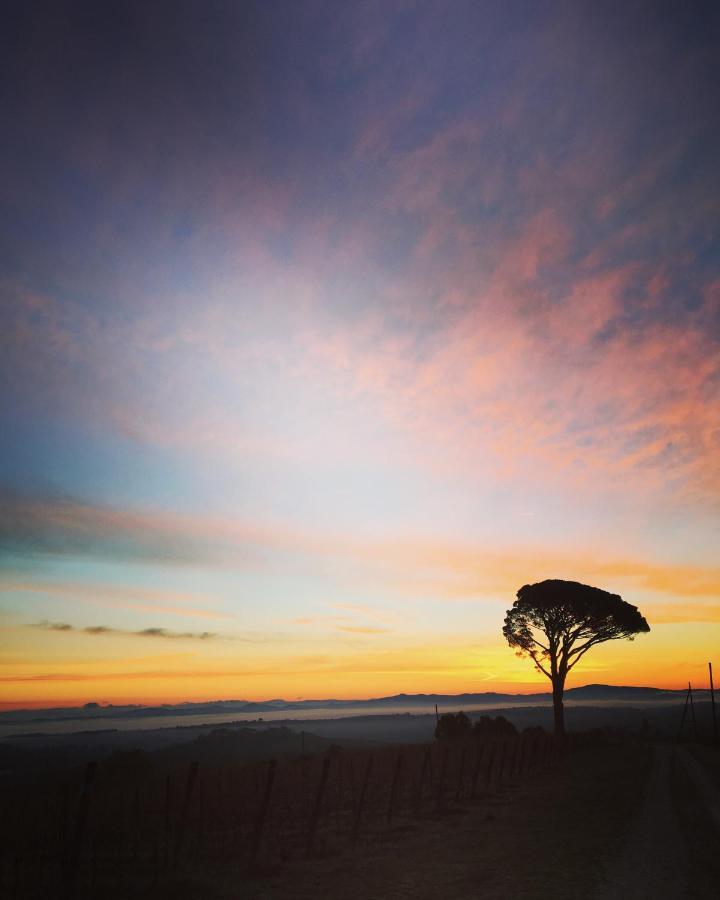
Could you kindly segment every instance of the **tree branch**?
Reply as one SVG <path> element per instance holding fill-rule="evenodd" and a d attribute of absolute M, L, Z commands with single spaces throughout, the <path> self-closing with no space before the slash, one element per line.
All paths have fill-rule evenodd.
<path fill-rule="evenodd" d="M 602 641 L 589 641 L 581 650 L 572 662 L 568 665 L 567 669 L 568 673 L 577 663 L 588 650 L 597 643 L 604 642 Z"/>
<path fill-rule="evenodd" d="M 538 669 L 544 673 L 548 679 L 552 680 L 552 676 L 539 660 L 535 651 L 529 650 L 528 652 Z"/>

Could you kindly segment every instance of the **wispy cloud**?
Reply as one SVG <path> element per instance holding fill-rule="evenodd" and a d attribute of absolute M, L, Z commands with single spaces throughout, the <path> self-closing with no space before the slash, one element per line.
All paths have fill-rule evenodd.
<path fill-rule="evenodd" d="M 708 3 L 680 13 L 648 3 L 612 4 L 492 4 L 456 0 L 451 16 L 441 4 L 340 4 L 319 21 L 315 4 L 259 4 L 249 23 L 232 3 L 208 17 L 139 11 L 133 22 L 133 67 L 98 23 L 77 24 L 57 10 L 12 17 L 5 62 L 15 139 L 1 146 L 6 198 L 19 224 L 4 235 L 7 264 L 0 273 L 2 462 L 13 490 L 0 493 L 0 588 L 3 605 L 59 621 L 46 628 L 97 637 L 127 634 L 101 625 L 70 629 L 81 602 L 90 621 L 168 627 L 146 637 L 199 636 L 239 620 L 281 623 L 302 639 L 372 646 L 372 634 L 403 630 L 409 602 L 486 605 L 477 617 L 501 610 L 523 582 L 551 576 L 578 578 L 648 602 L 662 622 L 706 621 L 720 592 L 720 569 L 711 543 L 720 511 L 720 289 L 717 260 L 720 135 L 715 99 L 720 67 Z M 18 493 L 14 487 L 65 484 L 69 492 Z M 137 587 L 169 575 L 184 592 Z M 26 34 L 33 34 L 33 77 L 27 78 Z M 189 589 L 223 584 L 223 599 Z M 188 84 L 187 46 L 191 31 L 193 84 Z"/>
<path fill-rule="evenodd" d="M 346 625 L 338 625 L 338 630 L 346 632 L 358 634 L 375 635 L 390 633 L 390 629 L 368 626 Z"/>
<path fill-rule="evenodd" d="M 43 630 L 58 632 L 71 632 L 88 635 L 111 635 L 171 639 L 212 640 L 220 638 L 218 634 L 210 632 L 179 632 L 160 627 L 154 627 L 136 630 L 130 630 L 104 626 L 95 626 L 77 627 L 67 623 L 43 621 L 37 623 L 33 623 L 30 627 Z"/>
<path fill-rule="evenodd" d="M 139 559 L 148 559 L 144 540 L 150 545 L 181 543 L 186 549 L 179 563 L 212 560 L 214 565 L 243 568 L 251 558 L 252 571 L 277 565 L 278 553 L 286 566 L 297 566 L 300 557 L 306 566 L 327 572 L 326 562 L 332 562 L 331 574 L 340 580 L 366 578 L 406 594 L 431 595 L 447 599 L 481 599 L 495 596 L 512 597 L 521 580 L 531 581 L 557 574 L 673 596 L 711 597 L 720 594 L 720 569 L 711 565 L 668 563 L 621 557 L 612 554 L 539 545 L 513 549 L 491 548 L 468 540 L 420 537 L 411 534 L 364 538 L 352 533 L 300 530 L 277 524 L 242 523 L 235 520 L 118 509 L 83 503 L 46 499 L 29 501 L 30 517 L 24 501 L 17 501 L 14 509 L 42 535 L 44 553 L 63 552 L 70 534 L 74 553 L 112 554 L 116 541 L 131 532 L 133 545 L 126 550 L 130 556 L 136 546 Z"/>
<path fill-rule="evenodd" d="M 654 624 L 667 624 L 700 623 L 715 624 L 720 623 L 720 605 L 714 604 L 702 604 L 689 602 L 670 604 L 659 604 L 653 603 L 645 606 L 643 611 L 647 619 Z"/>
<path fill-rule="evenodd" d="M 318 615 L 297 617 L 291 620 L 291 624 L 305 626 L 313 626 L 338 631 L 361 635 L 377 635 L 390 633 L 391 629 L 384 627 L 371 626 L 353 623 L 353 616 L 343 615 Z"/>

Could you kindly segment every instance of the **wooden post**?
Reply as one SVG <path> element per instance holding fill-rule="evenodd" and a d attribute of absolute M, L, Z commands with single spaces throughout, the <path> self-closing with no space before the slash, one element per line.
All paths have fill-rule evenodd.
<path fill-rule="evenodd" d="M 712 661 L 708 663 L 709 671 L 709 680 L 711 700 L 713 735 L 713 743 L 716 747 L 718 744 L 718 736 L 716 714 L 714 689 L 712 665 Z"/>
<path fill-rule="evenodd" d="M 488 761 L 487 763 L 485 784 L 486 790 L 489 790 L 492 785 L 493 779 L 493 775 L 497 753 L 497 743 L 494 739 L 490 744 L 490 751 L 488 755 Z"/>
<path fill-rule="evenodd" d="M 537 768 L 537 763 L 539 748 L 539 739 L 537 735 L 533 733 L 528 749 L 526 771 L 529 775 L 535 772 Z"/>
<path fill-rule="evenodd" d="M 689 692 L 691 713 L 693 726 L 694 738 L 696 742 L 698 739 L 698 734 L 696 718 L 695 714 L 693 697 L 692 690 L 690 683 L 688 688 Z"/>
<path fill-rule="evenodd" d="M 455 796 L 455 801 L 458 803 L 461 797 L 463 783 L 464 767 L 466 755 L 466 746 L 464 745 L 461 751 L 459 763 L 459 767 L 456 791 Z"/>
<path fill-rule="evenodd" d="M 171 782 L 170 775 L 167 773 L 165 781 L 164 816 L 164 837 L 163 860 L 163 868 L 167 868 L 169 864 L 171 840 L 170 839 L 170 825 L 171 821 L 170 814 L 171 792 Z"/>
<path fill-rule="evenodd" d="M 271 798 L 275 778 L 277 763 L 277 759 L 271 759 L 268 764 L 268 768 L 263 795 L 257 813 L 250 852 L 249 867 L 251 871 L 255 869 L 261 845 L 263 833 Z"/>
<path fill-rule="evenodd" d="M 473 801 L 476 796 L 477 784 L 487 745 L 484 743 L 479 743 L 476 760 L 471 781 L 470 800 Z"/>
<path fill-rule="evenodd" d="M 527 737 L 521 734 L 519 738 L 520 743 L 519 748 L 518 761 L 516 769 L 518 777 L 522 777 L 525 773 L 528 742 Z"/>
<path fill-rule="evenodd" d="M 418 817 L 421 811 L 423 790 L 425 778 L 425 774 L 428 767 L 430 755 L 430 749 L 426 747 L 423 753 L 423 757 L 419 776 L 417 786 L 415 804 L 415 816 Z"/>
<path fill-rule="evenodd" d="M 357 793 L 355 779 L 355 773 L 354 758 L 352 755 L 349 761 L 350 773 L 349 777 L 350 783 L 350 803 L 352 816 L 354 819 L 354 813 L 357 803 Z"/>
<path fill-rule="evenodd" d="M 357 837 L 361 816 L 369 780 L 373 765 L 373 757 L 369 755 L 366 767 L 361 787 L 355 812 L 355 819 L 353 827 L 353 842 Z"/>
<path fill-rule="evenodd" d="M 537 734 L 536 739 L 535 750 L 533 756 L 532 772 L 542 771 L 544 758 L 545 742 L 545 735 Z"/>
<path fill-rule="evenodd" d="M 390 788 L 387 813 L 387 821 L 388 825 L 391 823 L 393 815 L 397 792 L 403 760 L 403 756 L 400 752 L 397 757 Z"/>
<path fill-rule="evenodd" d="M 318 821 L 321 813 L 322 801 L 327 781 L 330 762 L 329 756 L 324 756 L 322 769 L 309 826 L 305 854 L 306 858 L 310 857 L 312 853 Z"/>
<path fill-rule="evenodd" d="M 519 746 L 519 739 L 516 736 L 509 741 L 510 750 L 508 764 L 508 780 L 511 781 L 516 777 Z"/>
<path fill-rule="evenodd" d="M 132 854 L 133 860 L 137 860 L 139 851 L 139 845 L 140 841 L 139 837 L 140 825 L 140 804 L 139 789 L 137 785 L 134 791 L 132 815 L 133 825 L 133 833 Z"/>
<path fill-rule="evenodd" d="M 65 900 L 74 900 L 76 893 L 79 867 L 81 859 L 88 817 L 90 796 L 97 769 L 97 761 L 92 761 L 87 763 L 80 795 L 76 822 L 74 832 L 66 865 L 63 896 Z"/>
<path fill-rule="evenodd" d="M 443 798 L 445 782 L 447 770 L 447 766 L 449 755 L 449 748 L 445 746 L 442 754 L 438 781 L 436 797 L 436 812 L 440 814 L 443 804 Z"/>
<path fill-rule="evenodd" d="M 341 753 L 338 753 L 336 770 L 337 774 L 336 806 L 335 819 L 337 833 L 341 832 L 342 812 L 343 788 L 343 780 L 342 776 L 343 770 L 343 758 Z"/>
<path fill-rule="evenodd" d="M 184 844 L 193 792 L 197 778 L 199 764 L 198 761 L 192 761 L 189 768 L 186 783 L 185 793 L 179 826 L 176 837 L 173 859 L 176 864 L 180 860 L 180 856 Z"/>
<path fill-rule="evenodd" d="M 501 741 L 500 748 L 500 755 L 498 769 L 498 775 L 497 780 L 498 786 L 502 786 L 503 781 L 505 774 L 508 745 L 508 740 L 506 739 Z"/>
<path fill-rule="evenodd" d="M 690 697 L 690 683 L 688 686 L 688 691 L 686 695 L 684 707 L 680 725 L 678 733 L 678 741 L 682 738 L 684 726 L 686 718 Z"/>

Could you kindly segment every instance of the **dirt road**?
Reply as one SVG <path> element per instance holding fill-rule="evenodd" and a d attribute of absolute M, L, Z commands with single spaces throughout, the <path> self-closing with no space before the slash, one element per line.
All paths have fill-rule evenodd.
<path fill-rule="evenodd" d="M 682 898 L 710 898 L 718 896 L 717 865 L 717 849 L 720 845 L 720 795 L 706 769 L 687 748 L 660 743 L 653 748 L 653 761 L 646 783 L 642 803 L 633 820 L 620 859 L 608 866 L 606 881 L 597 894 L 597 900 L 678 900 Z"/>

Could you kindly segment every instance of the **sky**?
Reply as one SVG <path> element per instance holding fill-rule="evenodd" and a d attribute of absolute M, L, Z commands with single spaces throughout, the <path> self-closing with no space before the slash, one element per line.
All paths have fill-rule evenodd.
<path fill-rule="evenodd" d="M 0 145 L 0 553 L 0 701 L 5 707 L 248 698 L 370 697 L 395 693 L 546 690 L 549 682 L 505 645 L 501 623 L 520 586 L 547 578 L 577 579 L 620 594 L 647 617 L 651 633 L 596 647 L 568 682 L 705 686 L 707 663 L 720 644 L 720 158 L 718 6 L 694 2 L 264 2 L 23 2 L 3 6 L 0 69 L 3 139 Z"/>

